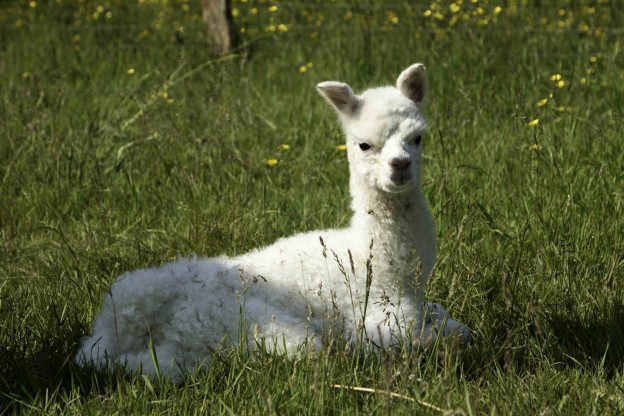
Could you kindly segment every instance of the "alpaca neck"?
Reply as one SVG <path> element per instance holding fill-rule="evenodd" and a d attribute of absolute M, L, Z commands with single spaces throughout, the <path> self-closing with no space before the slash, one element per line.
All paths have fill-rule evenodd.
<path fill-rule="evenodd" d="M 418 231 L 418 220 L 424 210 L 427 210 L 420 186 L 416 184 L 413 188 L 403 193 L 391 194 L 378 189 L 372 189 L 357 179 L 352 179 L 351 184 L 353 217 L 350 225 L 364 238 L 373 240 L 373 245 L 387 251 L 410 251 L 414 249 L 415 241 L 415 235 Z"/>

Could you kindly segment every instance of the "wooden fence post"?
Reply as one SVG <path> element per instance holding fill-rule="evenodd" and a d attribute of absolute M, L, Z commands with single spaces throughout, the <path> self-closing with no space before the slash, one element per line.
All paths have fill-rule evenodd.
<path fill-rule="evenodd" d="M 209 42 L 214 45 L 216 53 L 220 55 L 225 55 L 231 51 L 235 44 L 235 33 L 232 20 L 231 5 L 230 0 L 201 0 L 202 10 L 202 18 L 207 27 L 207 31 Z"/>

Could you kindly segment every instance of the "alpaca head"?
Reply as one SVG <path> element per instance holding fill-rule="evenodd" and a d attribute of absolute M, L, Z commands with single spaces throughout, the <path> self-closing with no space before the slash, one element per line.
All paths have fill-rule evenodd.
<path fill-rule="evenodd" d="M 415 64 L 403 71 L 398 78 L 395 87 L 385 87 L 369 89 L 360 95 L 355 95 L 352 89 L 345 83 L 331 81 L 318 84 L 317 89 L 338 113 L 346 136 L 351 175 L 352 191 L 357 192 L 364 184 L 367 189 L 373 189 L 388 193 L 402 193 L 413 189 L 420 184 L 421 142 L 426 126 L 421 110 L 426 88 L 426 76 L 425 67 L 421 64 Z"/>

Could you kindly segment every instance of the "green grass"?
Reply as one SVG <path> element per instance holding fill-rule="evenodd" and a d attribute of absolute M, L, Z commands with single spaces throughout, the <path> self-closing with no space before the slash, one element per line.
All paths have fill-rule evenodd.
<path fill-rule="evenodd" d="M 624 14 L 616 1 L 483 2 L 483 15 L 467 0 L 453 25 L 448 1 L 440 5 L 444 20 L 422 16 L 426 8 L 371 0 L 328 6 L 326 2 L 275 2 L 279 9 L 271 14 L 263 1 L 234 2 L 243 47 L 230 58 L 217 60 L 206 45 L 197 2 L 139 2 L 105 1 L 99 16 L 94 2 L 46 1 L 30 2 L 0 1 L 0 410 L 8 413 L 135 414 L 440 414 L 435 410 L 405 398 L 340 389 L 332 385 L 367 387 L 396 393 L 462 414 L 620 414 L 624 413 L 624 146 L 623 142 Z M 194 374 L 181 386 L 148 382 L 139 376 L 100 374 L 73 365 L 72 358 L 81 336 L 88 333 L 107 289 L 119 273 L 190 255 L 237 254 L 302 230 L 345 226 L 349 218 L 347 165 L 337 121 L 313 88 L 317 82 L 334 79 L 348 82 L 356 89 L 394 82 L 400 71 L 415 61 L 427 64 L 430 84 L 427 113 L 431 129 L 425 140 L 424 189 L 438 226 L 439 261 L 426 296 L 445 305 L 453 316 L 475 329 L 476 337 L 457 366 L 438 364 L 434 354 L 408 357 L 396 352 L 362 359 L 340 352 L 291 359 L 265 354 L 250 357 L 245 351 L 231 351 L 204 373 Z M 288 32 L 266 32 L 266 26 L 286 24 Z M 558 88 L 551 75 L 559 73 L 566 84 Z M 276 167 L 268 168 L 267 159 L 280 159 Z M 550 98 L 543 108 L 535 105 L 542 98 Z"/>

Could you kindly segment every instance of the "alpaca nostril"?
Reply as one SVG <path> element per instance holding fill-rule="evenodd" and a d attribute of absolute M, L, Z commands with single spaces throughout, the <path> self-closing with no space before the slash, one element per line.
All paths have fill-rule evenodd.
<path fill-rule="evenodd" d="M 395 169 L 399 171 L 403 171 L 407 169 L 411 166 L 412 162 L 412 160 L 408 158 L 395 158 L 391 160 L 390 160 L 389 164 Z"/>

